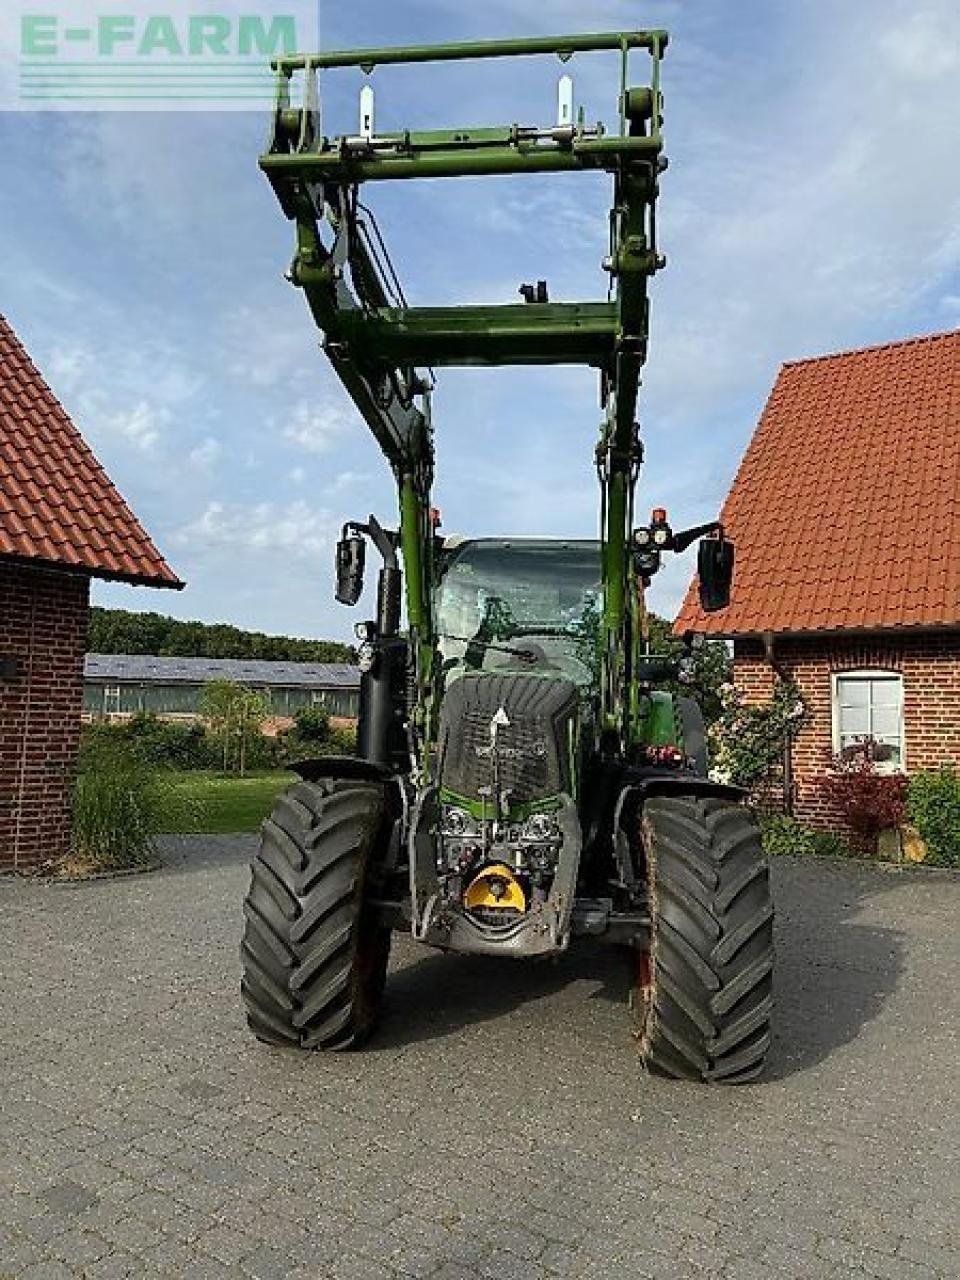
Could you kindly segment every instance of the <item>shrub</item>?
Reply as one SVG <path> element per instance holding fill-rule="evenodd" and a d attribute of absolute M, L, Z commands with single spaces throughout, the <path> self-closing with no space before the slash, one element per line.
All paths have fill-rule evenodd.
<path fill-rule="evenodd" d="M 771 856 L 839 857 L 850 856 L 852 851 L 845 841 L 835 833 L 817 830 L 806 826 L 795 819 L 784 815 L 772 815 L 761 819 L 764 852 Z"/>
<path fill-rule="evenodd" d="M 141 712 L 132 716 L 128 722 L 116 725 L 100 723 L 84 726 L 81 753 L 83 758 L 107 749 L 127 754 L 152 767 L 183 770 L 213 768 L 219 762 L 219 750 L 200 723 L 180 723 L 161 720 L 154 713 Z"/>
<path fill-rule="evenodd" d="M 253 735 L 247 739 L 244 758 L 245 768 L 256 770 L 267 770 L 281 767 L 285 759 L 285 754 L 282 741 L 278 736 L 268 736 L 261 732 Z"/>
<path fill-rule="evenodd" d="M 331 730 L 329 713 L 322 705 L 312 705 L 303 707 L 297 710 L 294 716 L 294 724 L 292 732 L 299 740 L 305 743 L 314 742 L 324 742 L 328 739 Z"/>
<path fill-rule="evenodd" d="M 786 744 L 796 735 L 805 717 L 805 707 L 798 687 L 790 681 L 780 681 L 767 705 L 746 705 L 732 683 L 720 688 L 721 713 L 710 731 L 711 776 L 753 791 L 762 787 L 782 764 Z"/>
<path fill-rule="evenodd" d="M 347 755 L 351 756 L 356 754 L 357 746 L 357 729 L 353 726 L 347 725 L 331 726 L 328 738 L 328 754 Z"/>
<path fill-rule="evenodd" d="M 850 833 L 851 840 L 858 852 L 875 857 L 879 832 L 902 825 L 906 815 L 907 778 L 901 773 L 879 773 L 876 766 L 877 753 L 871 740 L 865 740 L 855 748 L 831 758 L 831 772 L 816 780 L 818 787 L 830 806 L 838 815 Z"/>
<path fill-rule="evenodd" d="M 132 752 L 146 763 L 161 767 L 184 770 L 207 768 L 216 763 L 217 751 L 201 723 L 180 723 L 161 720 L 153 713 L 137 713 L 124 727 Z"/>
<path fill-rule="evenodd" d="M 907 814 L 910 822 L 916 827 L 928 847 L 927 861 L 941 865 L 960 867 L 960 779 L 954 766 L 945 764 L 938 770 L 915 773 L 910 779 L 907 790 Z"/>
<path fill-rule="evenodd" d="M 279 749 L 278 763 L 292 763 L 307 758 L 329 755 L 356 755 L 356 730 L 353 726 L 331 725 L 328 718 L 325 734 L 321 737 L 310 736 L 309 732 L 305 735 L 301 732 L 300 718 L 298 714 L 295 725 L 277 738 L 277 745 Z"/>
<path fill-rule="evenodd" d="M 101 743 L 96 750 L 87 752 L 73 788 L 72 803 L 72 869 L 80 872 L 135 867 L 150 860 L 153 837 L 159 832 L 162 792 L 156 770 L 116 742 Z"/>

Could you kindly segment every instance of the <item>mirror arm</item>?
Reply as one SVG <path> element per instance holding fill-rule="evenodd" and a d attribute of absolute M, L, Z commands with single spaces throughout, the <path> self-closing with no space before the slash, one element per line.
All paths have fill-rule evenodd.
<path fill-rule="evenodd" d="M 397 548 L 398 539 L 396 534 L 385 529 L 372 513 L 368 519 L 365 529 L 383 559 L 384 567 L 392 569 L 398 569 Z"/>
<path fill-rule="evenodd" d="M 717 532 L 723 540 L 723 527 L 719 521 L 712 521 L 704 524 L 683 530 L 673 535 L 672 548 L 677 553 L 683 552 L 699 538 Z"/>

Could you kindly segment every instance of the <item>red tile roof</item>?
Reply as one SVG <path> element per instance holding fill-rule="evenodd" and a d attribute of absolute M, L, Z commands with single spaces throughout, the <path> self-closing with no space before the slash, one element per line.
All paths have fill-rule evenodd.
<path fill-rule="evenodd" d="M 102 577 L 177 589 L 183 585 L 165 562 L 49 388 L 6 320 L 0 315 L 0 558 L 39 562 Z"/>
<path fill-rule="evenodd" d="M 711 616 L 701 612 L 693 582 L 674 628 L 720 635 L 951 626 L 960 625 L 960 330 L 786 364 L 782 368 L 723 509 L 722 521 L 736 544 L 736 572 L 731 605 Z"/>

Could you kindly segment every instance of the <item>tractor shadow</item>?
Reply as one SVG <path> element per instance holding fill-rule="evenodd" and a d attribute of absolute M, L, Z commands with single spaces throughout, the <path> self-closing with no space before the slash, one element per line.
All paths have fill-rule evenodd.
<path fill-rule="evenodd" d="M 772 864 L 774 894 L 777 911 L 774 1037 L 764 1079 L 774 1082 L 815 1067 L 854 1040 L 875 1020 L 899 987 L 905 969 L 908 934 L 895 926 L 898 916 L 892 897 L 911 886 L 911 875 L 851 861 L 778 858 Z"/>
<path fill-rule="evenodd" d="M 863 1028 L 877 1017 L 899 985 L 905 962 L 906 934 L 870 920 L 896 918 L 889 908 L 870 906 L 905 884 L 904 877 L 855 864 L 778 858 L 773 869 L 777 914 L 777 966 L 774 1038 L 764 1079 L 772 1082 L 811 1069 L 857 1038 Z M 571 1039 L 582 1043 L 586 1025 L 576 1014 L 577 1000 L 604 1000 L 622 1006 L 624 1035 L 630 1027 L 626 1006 L 633 979 L 633 960 L 630 951 L 577 939 L 566 954 L 553 960 L 523 961 L 425 952 L 390 972 L 380 1027 L 367 1049 L 368 1053 L 457 1035 L 478 1023 L 499 1019 L 530 1005 L 530 1030 L 534 1035 L 544 1016 L 532 1008 L 541 1001 L 552 1003 L 551 1020 L 567 1020 Z M 581 984 L 583 993 L 562 993 L 574 983 Z"/>
<path fill-rule="evenodd" d="M 454 954 L 422 949 L 422 957 L 389 972 L 381 1023 L 368 1052 L 453 1036 L 482 1022 L 501 1019 L 522 1007 L 556 999 L 573 983 L 601 984 L 581 997 L 589 1000 L 602 999 L 623 1006 L 625 1026 L 633 956 L 625 949 L 598 945 L 590 940 L 578 939 L 563 956 L 524 960 Z M 557 1016 L 570 1016 L 574 1007 L 572 996 L 565 999 Z"/>

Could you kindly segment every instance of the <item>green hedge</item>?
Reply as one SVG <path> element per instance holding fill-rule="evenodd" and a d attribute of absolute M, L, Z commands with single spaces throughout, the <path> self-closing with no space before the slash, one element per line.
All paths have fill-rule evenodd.
<path fill-rule="evenodd" d="M 153 713 L 143 712 L 120 724 L 96 723 L 84 726 L 81 751 L 81 769 L 86 761 L 105 753 L 128 757 L 142 765 L 161 770 L 220 770 L 222 766 L 222 745 L 218 738 L 207 731 L 203 723 L 179 723 L 162 720 Z M 297 713 L 294 726 L 274 738 L 254 733 L 247 742 L 246 763 L 248 770 L 273 770 L 300 759 L 326 755 L 353 755 L 356 751 L 356 730 L 331 724 L 325 709 L 309 707 Z"/>
<path fill-rule="evenodd" d="M 129 721 L 119 724 L 96 723 L 84 726 L 80 761 L 105 751 L 126 755 L 153 768 L 200 769 L 215 767 L 219 759 L 219 748 L 201 723 L 186 724 L 164 721 L 150 712 L 136 713 Z"/>
<path fill-rule="evenodd" d="M 770 856 L 834 857 L 839 856 L 849 857 L 853 853 L 849 845 L 837 834 L 811 828 L 786 815 L 774 815 L 760 818 L 764 851 Z"/>
<path fill-rule="evenodd" d="M 909 822 L 917 829 L 927 846 L 927 863 L 960 868 L 960 779 L 954 766 L 945 765 L 938 770 L 917 772 L 910 777 L 907 795 L 907 814 Z"/>

